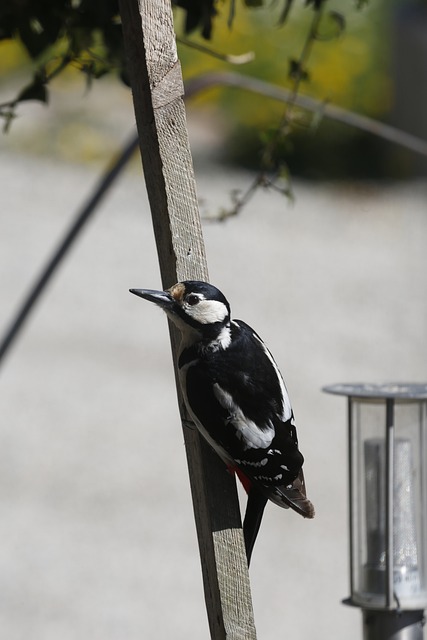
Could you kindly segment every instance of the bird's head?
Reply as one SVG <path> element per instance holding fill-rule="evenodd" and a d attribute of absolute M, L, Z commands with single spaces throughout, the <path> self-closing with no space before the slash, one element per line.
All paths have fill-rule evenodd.
<path fill-rule="evenodd" d="M 154 303 L 165 311 L 168 316 L 184 335 L 196 332 L 200 338 L 212 338 L 220 333 L 230 322 L 230 307 L 226 298 L 217 288 L 206 282 L 190 280 L 177 283 L 168 290 L 163 291 L 140 289 L 131 289 L 130 292 L 149 301 Z"/>

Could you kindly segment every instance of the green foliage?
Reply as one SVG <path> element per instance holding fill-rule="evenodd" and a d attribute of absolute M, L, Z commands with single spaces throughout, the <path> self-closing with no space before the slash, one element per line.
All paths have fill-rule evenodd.
<path fill-rule="evenodd" d="M 10 0 L 0 8 L 0 40 L 15 39 L 21 42 L 36 67 L 33 77 L 28 85 L 21 90 L 13 101 L 0 106 L 0 115 L 4 116 L 7 128 L 14 116 L 14 112 L 18 103 L 27 100 L 37 100 L 47 104 L 49 82 L 71 65 L 81 70 L 86 76 L 89 82 L 100 77 L 114 69 L 125 75 L 122 35 L 117 0 Z"/>
<path fill-rule="evenodd" d="M 381 68 L 385 47 L 384 0 L 365 6 L 365 0 L 179 0 L 174 0 L 177 34 L 191 34 L 192 49 L 183 41 L 179 48 L 185 77 L 229 67 L 230 60 L 252 51 L 256 56 L 238 71 L 289 88 L 295 95 L 302 91 L 320 99 L 375 116 L 386 112 L 390 93 L 386 77 Z M 0 40 L 12 39 L 21 42 L 33 64 L 33 77 L 14 99 L 0 106 L 6 130 L 13 120 L 18 102 L 36 100 L 45 104 L 49 102 L 49 82 L 70 67 L 83 73 L 88 83 L 112 72 L 128 83 L 117 0 L 9 0 L 0 5 Z M 285 109 L 282 104 L 234 90 L 222 90 L 215 93 L 230 130 L 229 149 L 242 150 L 240 160 L 248 158 L 247 149 L 253 149 L 252 166 L 261 157 L 264 169 L 272 171 L 280 182 L 287 171 L 286 164 L 292 149 L 307 147 L 300 141 L 314 138 L 311 134 L 322 120 L 322 112 L 309 116 L 292 104 Z M 207 56 L 211 42 L 216 48 L 215 56 Z M 334 133 L 329 132 L 329 140 L 334 140 Z M 208 98 L 198 97 L 198 104 Z"/>
<path fill-rule="evenodd" d="M 227 27 L 227 6 L 217 14 L 213 39 L 216 49 L 237 53 L 254 51 L 254 60 L 238 69 L 239 73 L 265 80 L 275 85 L 316 98 L 323 103 L 330 103 L 380 119 L 386 117 L 392 101 L 391 82 L 388 75 L 390 32 L 389 21 L 390 3 L 380 0 L 358 11 L 355 0 L 329 0 L 317 8 L 300 3 L 270 3 L 268 11 L 262 8 L 244 12 L 240 4 L 231 32 Z M 357 175 L 368 175 L 371 165 L 358 156 L 351 163 L 340 159 L 342 152 L 359 154 L 363 146 L 349 126 L 338 127 L 323 120 L 322 109 L 312 115 L 293 106 L 289 111 L 280 103 L 255 94 L 228 88 L 217 89 L 197 98 L 197 108 L 214 99 L 224 117 L 223 123 L 228 132 L 223 158 L 252 168 L 260 166 L 260 158 L 265 157 L 266 140 L 271 140 L 279 128 L 282 133 L 274 155 L 276 163 L 289 163 L 292 174 L 301 173 L 307 176 L 343 176 L 347 168 L 357 168 Z M 180 55 L 186 77 L 196 76 L 207 71 L 225 70 L 226 63 L 193 53 L 181 46 Z M 289 8 L 286 23 L 278 27 L 284 8 Z M 375 159 L 379 159 L 377 144 L 372 146 Z"/>
<path fill-rule="evenodd" d="M 37 67 L 31 82 L 19 94 L 14 100 L 5 105 L 0 105 L 0 113 L 9 119 L 19 101 L 32 99 L 46 103 L 48 99 L 48 85 L 51 79 L 59 74 L 69 65 L 79 68 L 90 80 L 99 78 L 115 69 L 123 81 L 128 84 L 128 77 L 123 46 L 118 0 L 9 0 L 0 7 L 0 40 L 15 39 L 20 41 Z M 218 8 L 228 6 L 227 27 L 233 26 L 236 12 L 236 0 L 225 2 L 218 0 L 174 0 L 174 5 L 181 8 L 184 14 L 183 31 L 187 34 L 198 31 L 203 39 L 210 39 L 219 13 Z M 282 0 L 283 5 L 280 9 L 279 23 L 283 24 L 291 9 L 292 0 Z M 266 5 L 266 0 L 240 0 L 244 7 L 255 10 Z M 305 73 L 295 60 L 291 63 L 293 75 Z M 306 5 L 311 5 L 318 11 L 324 0 L 306 0 Z M 336 14 L 335 23 L 340 22 Z"/>

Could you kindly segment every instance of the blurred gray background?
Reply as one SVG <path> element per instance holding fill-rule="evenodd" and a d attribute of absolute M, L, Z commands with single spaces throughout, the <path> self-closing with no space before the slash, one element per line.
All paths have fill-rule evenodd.
<path fill-rule="evenodd" d="M 0 373 L 0 635 L 9 640 L 131 640 L 153 638 L 181 640 L 208 638 L 200 566 L 165 318 L 160 311 L 128 294 L 129 287 L 160 288 L 160 278 L 146 195 L 139 162 L 135 162 L 113 189 L 55 279 Z M 398 183 L 294 183 L 295 203 L 277 194 L 259 192 L 241 214 L 223 224 L 203 224 L 211 280 L 230 300 L 235 317 L 249 322 L 268 343 L 285 377 L 295 411 L 309 494 L 318 515 L 312 523 L 269 505 L 253 556 L 251 575 L 256 624 L 260 640 L 326 638 L 361 639 L 361 614 L 339 603 L 348 594 L 346 400 L 322 394 L 322 385 L 339 382 L 427 381 L 427 299 L 425 285 L 427 269 L 427 185 L 424 180 Z M 91 165 L 32 149 L 28 130 L 37 126 L 49 137 L 53 111 L 37 108 L 30 118 L 25 109 L 22 121 L 0 146 L 0 171 L 2 187 L 0 250 L 0 327 L 4 329 L 27 288 L 95 182 L 110 153 Z M 215 160 L 216 137 L 209 121 L 199 121 L 190 110 L 189 123 L 202 213 L 213 215 L 229 203 L 231 190 L 247 187 L 253 175 L 219 165 Z M 111 110 L 101 116 L 111 124 L 112 149 L 125 137 L 133 117 L 128 96 L 113 119 Z M 105 100 L 95 91 L 91 100 Z"/>

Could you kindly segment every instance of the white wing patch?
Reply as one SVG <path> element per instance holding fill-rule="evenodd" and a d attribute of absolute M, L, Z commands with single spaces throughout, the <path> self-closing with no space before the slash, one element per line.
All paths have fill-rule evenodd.
<path fill-rule="evenodd" d="M 246 449 L 255 448 L 264 448 L 269 447 L 275 435 L 274 426 L 270 423 L 266 429 L 262 430 L 252 421 L 246 417 L 239 406 L 235 402 L 232 396 L 217 383 L 213 387 L 214 394 L 219 402 L 230 414 L 229 420 L 237 430 L 237 435 L 243 442 Z"/>
<path fill-rule="evenodd" d="M 292 414 L 292 409 L 289 397 L 283 379 L 279 370 L 271 354 L 261 339 L 254 333 L 254 338 L 256 338 L 262 347 L 264 351 L 271 363 L 276 373 L 280 386 L 283 403 L 283 412 L 281 418 L 285 422 L 291 418 Z"/>

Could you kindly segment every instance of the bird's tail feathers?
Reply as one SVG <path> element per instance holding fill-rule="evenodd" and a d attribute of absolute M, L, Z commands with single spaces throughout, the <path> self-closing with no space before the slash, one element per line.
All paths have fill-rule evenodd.
<path fill-rule="evenodd" d="M 291 508 L 296 512 L 305 518 L 313 519 L 315 512 L 314 506 L 306 496 L 306 492 L 303 471 L 301 470 L 298 476 L 291 485 L 275 487 L 273 491 L 269 494 L 269 499 L 278 505 L 285 508 Z"/>
<path fill-rule="evenodd" d="M 243 525 L 243 529 L 248 565 L 249 567 L 253 548 L 261 523 L 265 506 L 268 500 L 267 496 L 257 488 L 253 487 L 248 493 L 248 497 L 246 511 Z"/>

